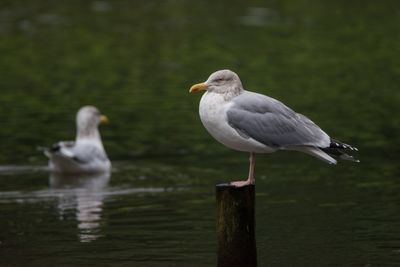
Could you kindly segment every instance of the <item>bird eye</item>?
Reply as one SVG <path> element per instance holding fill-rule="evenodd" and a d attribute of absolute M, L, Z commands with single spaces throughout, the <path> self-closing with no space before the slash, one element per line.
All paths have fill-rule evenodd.
<path fill-rule="evenodd" d="M 216 79 L 214 81 L 216 82 L 220 82 L 224 80 L 221 78 Z"/>

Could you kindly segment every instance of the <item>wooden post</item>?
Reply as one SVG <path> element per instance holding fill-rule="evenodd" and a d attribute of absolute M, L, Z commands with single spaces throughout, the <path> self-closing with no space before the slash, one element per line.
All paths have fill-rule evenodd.
<path fill-rule="evenodd" d="M 257 267 L 257 262 L 255 232 L 255 186 L 251 185 L 242 187 L 235 187 L 228 184 L 221 184 L 216 186 L 217 212 L 217 225 L 218 247 L 218 267 Z"/>

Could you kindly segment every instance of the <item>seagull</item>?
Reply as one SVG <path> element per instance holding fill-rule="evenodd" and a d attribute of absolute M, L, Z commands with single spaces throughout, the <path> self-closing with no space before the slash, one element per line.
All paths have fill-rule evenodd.
<path fill-rule="evenodd" d="M 107 172 L 111 169 L 111 164 L 107 156 L 103 146 L 98 128 L 99 124 L 108 123 L 108 118 L 100 113 L 96 107 L 92 106 L 83 106 L 78 112 L 76 118 L 77 132 L 75 141 L 62 141 L 55 144 L 50 148 L 44 150 L 45 155 L 49 158 L 49 167 L 51 171 L 63 173 L 94 173 Z"/>
<path fill-rule="evenodd" d="M 357 151 L 357 148 L 331 138 L 317 125 L 304 115 L 297 113 L 276 99 L 257 93 L 245 90 L 238 75 L 231 70 L 220 70 L 211 74 L 205 82 L 192 85 L 189 91 L 191 93 L 205 90 L 199 105 L 199 114 L 202 123 L 211 136 L 227 147 L 235 150 L 250 153 L 248 178 L 244 181 L 234 181 L 229 184 L 238 187 L 255 184 L 254 170 L 256 153 L 270 153 L 280 150 L 291 150 L 303 152 L 313 156 L 330 164 L 336 164 L 338 159 L 360 162 L 345 152 L 350 150 Z"/>

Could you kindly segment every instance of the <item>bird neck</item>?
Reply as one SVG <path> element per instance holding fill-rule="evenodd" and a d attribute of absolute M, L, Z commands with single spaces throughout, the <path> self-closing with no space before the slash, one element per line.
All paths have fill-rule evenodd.
<path fill-rule="evenodd" d="M 93 143 L 97 144 L 101 147 L 103 147 L 100 134 L 97 128 L 96 127 L 94 128 L 78 127 L 77 135 L 76 138 L 76 142 L 89 141 Z"/>
<path fill-rule="evenodd" d="M 223 95 L 225 101 L 229 101 L 233 99 L 235 97 L 241 94 L 244 90 L 243 88 L 239 87 L 238 87 L 233 90 L 227 91 L 229 92 L 224 92 Z"/>

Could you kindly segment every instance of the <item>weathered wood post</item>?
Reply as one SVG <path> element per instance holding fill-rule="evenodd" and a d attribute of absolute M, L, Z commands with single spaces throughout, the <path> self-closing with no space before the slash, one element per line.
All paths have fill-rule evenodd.
<path fill-rule="evenodd" d="M 251 185 L 242 187 L 237 187 L 226 184 L 221 184 L 216 186 L 217 211 L 218 262 L 218 267 L 257 267 L 257 262 L 255 232 L 255 186 Z"/>

